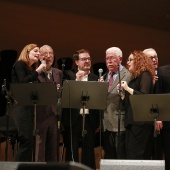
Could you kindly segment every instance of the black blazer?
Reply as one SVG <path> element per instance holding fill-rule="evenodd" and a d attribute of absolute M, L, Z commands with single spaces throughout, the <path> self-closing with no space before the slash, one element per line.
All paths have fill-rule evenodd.
<path fill-rule="evenodd" d="M 12 83 L 22 83 L 37 82 L 38 78 L 38 72 L 37 72 L 34 70 L 30 70 L 26 63 L 25 63 L 22 61 L 17 61 L 14 65 L 12 71 L 11 80 L 12 78 Z"/>
<path fill-rule="evenodd" d="M 149 94 L 152 93 L 153 89 L 153 86 L 152 77 L 149 72 L 145 71 L 146 72 L 140 73 L 142 74 L 137 77 L 131 80 L 128 85 L 129 85 L 130 88 L 134 89 L 134 91 L 133 95 L 145 94 Z M 143 122 L 135 122 L 133 116 L 133 114 L 131 106 L 129 97 L 130 95 L 126 90 L 125 93 L 125 98 L 123 102 L 124 102 L 125 110 L 125 127 L 127 127 L 129 125 L 133 125 L 133 124 L 137 125 L 141 125 L 145 123 Z"/>
<path fill-rule="evenodd" d="M 158 78 L 159 76 L 158 81 L 159 93 L 161 94 L 170 93 L 170 65 L 166 65 L 166 66 L 159 67 L 158 70 Z M 163 128 L 166 128 L 170 129 L 170 121 L 164 121 L 163 126 Z"/>
<path fill-rule="evenodd" d="M 63 126 L 69 127 L 70 125 L 70 115 L 71 113 L 71 117 L 72 127 L 76 127 L 74 126 L 78 125 L 79 116 L 81 116 L 79 112 L 80 112 L 80 109 L 63 109 L 62 111 L 62 115 L 61 122 Z M 96 129 L 98 126 L 99 128 L 99 110 L 94 109 L 90 109 L 89 111 L 90 121 L 93 128 Z M 75 80 L 76 78 L 76 74 L 78 70 L 76 69 L 72 69 L 74 70 L 68 70 L 64 72 L 63 78 L 69 80 Z M 94 74 L 90 73 L 89 73 L 88 77 L 88 81 L 98 81 L 98 76 Z"/>

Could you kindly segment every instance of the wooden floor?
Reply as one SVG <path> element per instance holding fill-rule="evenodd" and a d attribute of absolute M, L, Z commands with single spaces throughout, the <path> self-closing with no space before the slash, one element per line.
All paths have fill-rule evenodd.
<path fill-rule="evenodd" d="M 8 149 L 7 156 L 5 151 L 6 147 L 6 142 L 2 142 L 1 144 L 0 142 L 0 161 L 6 161 L 6 157 L 7 159 L 7 161 L 14 161 L 14 159 L 17 147 L 16 149 L 16 144 L 13 151 L 12 146 L 10 142 L 8 142 Z M 104 157 L 103 156 L 104 154 L 102 149 L 100 148 L 102 147 L 97 147 L 94 149 L 95 153 L 96 169 L 100 169 L 99 162 L 100 164 L 100 159 Z M 59 160 L 60 162 L 64 162 L 65 154 L 66 150 L 64 148 L 64 151 L 62 146 L 60 146 L 59 151 Z M 81 149 L 79 149 L 79 160 L 81 160 Z M 63 152 L 63 157 L 62 155 Z"/>

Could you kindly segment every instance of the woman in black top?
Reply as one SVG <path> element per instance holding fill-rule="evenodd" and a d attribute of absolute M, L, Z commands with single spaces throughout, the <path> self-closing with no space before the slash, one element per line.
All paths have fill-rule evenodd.
<path fill-rule="evenodd" d="M 19 144 L 19 148 L 17 152 L 15 160 L 18 161 L 24 162 L 28 162 L 32 161 L 32 157 L 33 139 L 34 118 L 34 107 L 32 106 L 22 106 L 14 105 L 13 109 L 13 113 L 14 121 L 17 127 L 18 132 Z M 46 64 L 42 63 L 38 68 L 37 65 L 39 58 L 40 53 L 39 52 L 39 47 L 35 44 L 30 44 L 26 46 L 25 46 L 22 51 L 18 59 L 15 63 L 13 67 L 12 74 L 12 83 L 30 83 L 37 82 L 38 78 L 38 76 L 46 66 Z"/>
<path fill-rule="evenodd" d="M 153 126 L 150 124 L 143 122 L 135 122 L 134 119 L 129 97 L 131 95 L 136 95 L 147 94 L 152 93 L 153 83 L 154 74 L 155 74 L 153 66 L 151 60 L 141 51 L 135 51 L 130 54 L 130 55 L 127 61 L 127 66 L 129 70 L 131 73 L 131 80 L 128 85 L 126 81 L 122 81 L 121 84 L 122 88 L 125 90 L 125 94 L 122 97 L 123 102 L 125 109 L 125 116 L 126 138 L 126 149 L 127 159 L 142 159 L 140 160 L 147 159 L 151 159 L 150 150 L 151 152 L 151 142 L 153 133 Z"/>

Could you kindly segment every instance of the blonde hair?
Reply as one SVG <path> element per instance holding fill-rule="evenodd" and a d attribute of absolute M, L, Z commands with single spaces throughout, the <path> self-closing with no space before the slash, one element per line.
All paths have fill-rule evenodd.
<path fill-rule="evenodd" d="M 29 52 L 35 48 L 35 47 L 39 47 L 38 46 L 37 44 L 29 44 L 25 46 L 21 52 L 19 57 L 18 60 L 18 61 L 22 61 L 27 64 L 28 68 L 29 66 Z M 36 67 L 37 65 L 38 64 L 33 64 L 33 67 Z"/>

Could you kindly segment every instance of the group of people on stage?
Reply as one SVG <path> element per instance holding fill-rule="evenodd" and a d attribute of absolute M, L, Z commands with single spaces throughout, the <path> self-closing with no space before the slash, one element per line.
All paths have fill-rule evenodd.
<path fill-rule="evenodd" d="M 58 92 L 62 87 L 63 80 L 88 81 L 109 82 L 106 103 L 107 105 L 104 111 L 93 109 L 85 109 L 81 108 L 77 109 L 62 109 L 60 114 L 54 105 L 46 106 L 37 106 L 36 121 L 36 142 L 35 161 L 44 162 L 57 161 L 57 145 L 58 121 L 60 122 L 63 132 L 63 139 L 66 151 L 65 161 L 72 161 L 79 162 L 78 150 L 82 141 L 82 163 L 95 170 L 95 157 L 94 153 L 95 141 L 95 135 L 98 130 L 102 131 L 102 139 L 105 159 L 136 159 L 140 160 L 153 159 L 165 159 L 166 166 L 166 170 L 170 170 L 170 147 L 168 146 L 170 142 L 170 122 L 156 121 L 156 128 L 154 130 L 153 122 L 137 122 L 134 120 L 133 113 L 130 101 L 130 96 L 133 95 L 170 93 L 170 65 L 164 66 L 158 68 L 158 57 L 156 51 L 150 48 L 143 51 L 139 50 L 132 51 L 127 60 L 127 66 L 122 66 L 123 55 L 121 49 L 117 47 L 112 47 L 107 49 L 105 59 L 108 71 L 101 78 L 91 72 L 91 62 L 92 58 L 89 51 L 85 49 L 80 49 L 73 54 L 73 58 L 77 67 L 70 70 L 60 70 L 53 67 L 54 57 L 54 51 L 48 44 L 41 47 L 35 44 L 27 44 L 23 49 L 18 59 L 13 66 L 12 75 L 12 83 L 33 83 L 54 82 Z M 22 161 L 27 162 L 32 161 L 32 149 L 35 143 L 33 139 L 34 123 L 34 106 L 20 106 L 14 103 L 13 108 L 13 115 L 16 126 L 17 126 L 19 147 L 16 156 L 16 161 Z M 82 135 L 82 123 L 84 118 L 85 120 L 84 126 L 86 133 Z M 153 136 L 155 130 L 160 132 L 155 139 Z"/>

